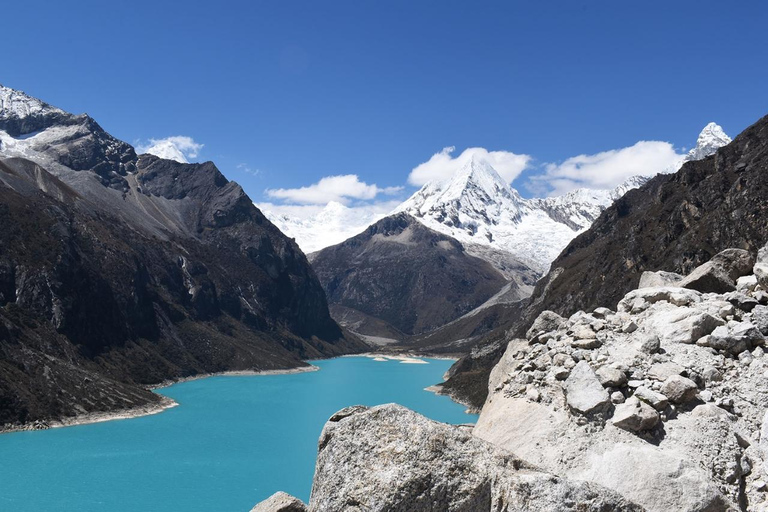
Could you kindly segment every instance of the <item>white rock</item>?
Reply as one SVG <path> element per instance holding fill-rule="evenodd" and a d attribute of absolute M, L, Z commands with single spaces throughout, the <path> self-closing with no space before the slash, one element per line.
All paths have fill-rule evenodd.
<path fill-rule="evenodd" d="M 651 429 L 657 425 L 659 421 L 659 415 L 654 408 L 638 399 L 635 395 L 625 401 L 625 403 L 617 405 L 611 420 L 612 424 L 617 427 L 634 432 L 639 432 Z"/>
<path fill-rule="evenodd" d="M 436 511 L 465 512 L 517 511 L 542 512 L 551 510 L 600 512 L 610 510 L 638 512 L 642 509 L 612 492 L 593 484 L 566 480 L 537 469 L 508 452 L 473 436 L 464 430 L 428 419 L 399 405 L 390 404 L 371 408 L 356 407 L 350 412 L 340 411 L 324 427 L 319 443 L 317 464 L 309 506 L 311 512 L 359 511 L 382 512 L 432 512 Z"/>
<path fill-rule="evenodd" d="M 277 492 L 251 509 L 251 512 L 306 512 L 307 510 L 306 505 L 298 499 L 284 492 Z"/>
<path fill-rule="evenodd" d="M 663 271 L 644 271 L 641 276 L 638 287 L 639 289 L 644 288 L 653 288 L 671 286 L 678 286 L 680 282 L 684 279 L 684 276 L 676 273 Z"/>
<path fill-rule="evenodd" d="M 610 398 L 607 392 L 603 387 L 595 373 L 587 361 L 580 361 L 571 371 L 569 376 L 565 381 L 564 386 L 567 402 L 571 409 L 583 414 L 587 414 L 598 411 L 605 408 L 610 402 Z"/>

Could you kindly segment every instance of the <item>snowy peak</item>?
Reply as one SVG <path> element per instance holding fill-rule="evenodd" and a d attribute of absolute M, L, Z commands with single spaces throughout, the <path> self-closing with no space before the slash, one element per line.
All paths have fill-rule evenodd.
<path fill-rule="evenodd" d="M 713 122 L 711 122 L 704 127 L 698 137 L 696 147 L 691 150 L 686 157 L 686 161 L 700 160 L 714 153 L 720 148 L 730 143 L 732 140 L 724 131 L 721 126 Z"/>
<path fill-rule="evenodd" d="M 14 89 L 0 86 L 0 156 L 25 158 L 44 166 L 55 173 L 64 168 L 76 171 L 92 171 L 100 177 L 103 185 L 125 191 L 128 186 L 123 176 L 135 170 L 136 156 L 134 149 L 128 144 L 116 139 L 106 132 L 87 114 L 74 115 Z"/>
<path fill-rule="evenodd" d="M 486 161 L 473 156 L 447 180 L 429 182 L 397 208 L 396 212 L 406 212 L 418 218 L 431 217 L 452 226 L 460 227 L 465 224 L 471 231 L 475 220 L 483 219 L 487 223 L 499 216 L 512 214 L 512 218 L 519 218 L 525 207 L 525 200 L 503 180 L 496 170 Z"/>
<path fill-rule="evenodd" d="M 19 91 L 0 85 L 0 118 L 5 119 L 10 119 L 12 118 L 21 119 L 32 116 L 50 113 L 66 114 L 63 110 L 59 109 Z"/>

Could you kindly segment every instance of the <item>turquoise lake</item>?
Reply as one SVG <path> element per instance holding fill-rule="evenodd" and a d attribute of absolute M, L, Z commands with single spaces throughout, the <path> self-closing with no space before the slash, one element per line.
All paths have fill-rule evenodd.
<path fill-rule="evenodd" d="M 313 362 L 321 371 L 283 375 L 255 376 L 219 376 L 177 384 L 159 391 L 178 402 L 179 406 L 152 416 L 31 432 L 0 434 L 0 511 L 247 511 L 258 502 L 280 489 L 308 501 L 313 476 L 317 441 L 324 423 L 335 411 L 353 404 L 376 405 L 395 401 L 436 420 L 449 423 L 476 422 L 476 416 L 465 414 L 463 406 L 423 389 L 441 381 L 452 361 L 424 359 L 429 364 L 406 364 L 391 360 L 381 362 L 365 357 L 346 357 Z"/>

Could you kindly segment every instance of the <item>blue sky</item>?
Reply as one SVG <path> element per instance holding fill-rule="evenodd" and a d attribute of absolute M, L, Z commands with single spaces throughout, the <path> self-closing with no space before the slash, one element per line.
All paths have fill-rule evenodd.
<path fill-rule="evenodd" d="M 339 195 L 348 204 L 401 198 L 416 189 L 410 171 L 449 145 L 455 147 L 454 157 L 470 146 L 528 156 L 523 171 L 512 183 L 526 195 L 552 192 L 545 179 L 533 187 L 530 178 L 574 156 L 628 148 L 640 141 L 664 141 L 679 151 L 692 145 L 701 127 L 716 120 L 732 137 L 768 112 L 768 52 L 764 35 L 768 12 L 765 2 L 655 1 L 507 1 L 351 1 L 141 2 L 7 2 L 3 7 L 1 84 L 22 90 L 72 112 L 88 112 L 113 135 L 134 144 L 181 134 L 203 145 L 194 160 L 214 160 L 226 176 L 241 183 L 255 201 L 308 202 L 306 195 L 286 193 L 282 199 L 265 195 L 266 189 L 298 189 L 335 175 L 357 175 L 357 181 L 327 182 L 311 194 L 310 202 L 322 202 L 344 187 L 357 187 L 351 196 Z"/>

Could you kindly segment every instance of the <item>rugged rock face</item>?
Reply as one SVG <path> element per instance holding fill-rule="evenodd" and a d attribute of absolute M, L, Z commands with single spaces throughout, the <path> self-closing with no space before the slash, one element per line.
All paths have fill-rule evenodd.
<path fill-rule="evenodd" d="M 325 290 L 331 303 L 383 321 L 406 335 L 420 334 L 437 328 L 477 307 L 497 293 L 507 284 L 507 280 L 487 262 L 466 253 L 463 246 L 454 239 L 425 227 L 409 215 L 402 213 L 381 220 L 362 233 L 338 245 L 324 249 L 314 256 L 312 264 Z M 528 269 L 524 282 L 514 284 L 520 297 L 527 295 L 525 286 L 531 286 L 536 275 Z M 368 331 L 357 331 L 369 335 L 387 336 L 371 322 Z M 358 329 L 366 327 L 358 324 Z"/>
<path fill-rule="evenodd" d="M 763 178 L 768 170 L 768 116 L 747 129 L 729 144 L 703 160 L 687 161 L 676 174 L 660 174 L 638 189 L 631 190 L 604 211 L 588 230 L 573 240 L 552 264 L 549 274 L 539 281 L 525 310 L 514 310 L 503 329 L 491 332 L 482 344 L 490 347 L 510 329 L 521 337 L 541 311 L 549 310 L 568 316 L 580 309 L 585 310 L 617 302 L 629 291 L 637 287 L 644 272 L 667 271 L 685 275 L 727 248 L 744 249 L 753 255 L 768 239 L 768 224 L 764 222 L 768 211 L 768 182 Z M 492 365 L 502 354 L 498 349 L 493 357 L 484 357 L 483 361 L 461 360 L 460 366 L 473 368 L 473 374 L 485 379 Z M 449 381 L 448 388 L 459 395 L 476 401 L 477 393 L 467 393 L 469 379 L 457 377 L 454 384 Z"/>
<path fill-rule="evenodd" d="M 721 294 L 676 287 L 647 287 L 628 293 L 612 311 L 601 306 L 590 313 L 579 311 L 565 320 L 545 310 L 524 338 L 511 340 L 502 359 L 491 374 L 488 398 L 473 434 L 554 473 L 607 486 L 651 511 L 765 510 L 768 506 L 764 422 L 768 405 L 768 359 L 765 355 L 763 311 L 768 309 L 768 295 L 751 275 L 745 278 L 737 270 L 726 283 L 738 289 Z M 713 266 L 732 268 L 744 260 L 741 252 L 727 249 L 713 258 Z"/>
<path fill-rule="evenodd" d="M 156 403 L 160 399 L 143 387 L 172 378 L 223 370 L 284 368 L 303 364 L 301 360 L 363 349 L 361 342 L 345 336 L 329 314 L 324 292 L 302 252 L 259 213 L 239 186 L 226 180 L 212 163 L 182 164 L 147 155 L 136 158 L 130 146 L 119 154 L 131 154 L 131 165 L 122 167 L 106 157 L 114 147 L 123 147 L 94 124 L 85 124 L 91 135 L 60 137 L 75 117 L 16 92 L 10 101 L 0 94 L 0 226 L 0 335 L 0 426 Z"/>
<path fill-rule="evenodd" d="M 505 510 L 510 511 L 640 511 L 640 507 L 597 485 L 566 480 L 539 470 L 514 456 L 472 436 L 468 430 L 432 421 L 400 406 L 390 404 L 371 408 L 357 406 L 342 410 L 331 418 L 324 429 L 319 442 L 317 467 L 308 509 L 312 511 L 377 511 L 381 512 L 460 511 L 473 512 Z"/>

